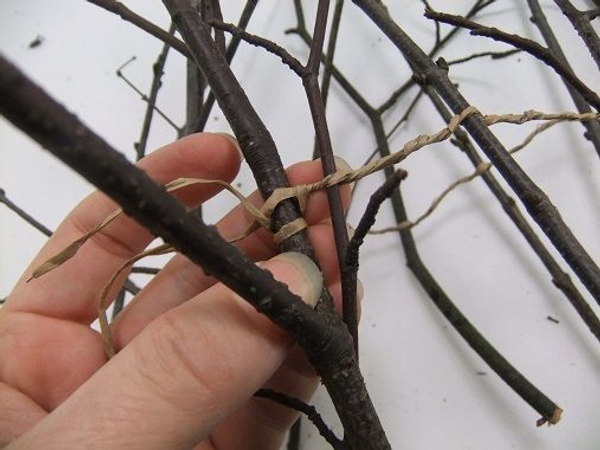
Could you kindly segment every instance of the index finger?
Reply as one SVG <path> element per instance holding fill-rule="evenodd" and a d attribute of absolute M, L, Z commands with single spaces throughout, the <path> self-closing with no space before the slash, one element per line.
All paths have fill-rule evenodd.
<path fill-rule="evenodd" d="M 116 204 L 105 195 L 96 191 L 85 199 L 69 214 L 46 244 L 18 282 L 3 308 L 7 311 L 29 312 L 79 322 L 90 323 L 96 319 L 96 304 L 98 295 L 110 277 L 123 263 L 143 250 L 152 241 L 153 236 L 136 222 L 126 217 L 120 217 L 88 241 L 71 260 L 39 279 L 26 283 L 32 271 L 96 225 L 117 208 Z M 185 137 L 156 151 L 139 162 L 138 166 L 147 172 L 157 183 L 164 184 L 179 177 L 209 178 L 231 181 L 238 172 L 240 164 L 240 153 L 235 143 L 222 135 L 203 133 Z M 210 185 L 201 185 L 184 189 L 178 196 L 187 204 L 202 202 L 216 194 L 221 188 Z"/>

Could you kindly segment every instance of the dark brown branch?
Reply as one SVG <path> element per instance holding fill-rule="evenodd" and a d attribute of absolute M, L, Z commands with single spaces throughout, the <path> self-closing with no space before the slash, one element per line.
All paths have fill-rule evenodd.
<path fill-rule="evenodd" d="M 548 22 L 538 0 L 528 0 L 529 7 L 532 14 L 531 18 L 532 22 L 536 25 L 543 37 L 549 50 L 566 65 L 570 67 L 567 58 L 560 45 L 560 44 Z M 600 156 L 600 122 L 596 121 L 582 122 L 587 132 L 584 136 L 590 140 L 596 149 L 596 153 Z M 588 104 L 578 91 L 573 88 L 569 83 L 565 83 L 567 90 L 579 112 L 584 113 L 593 112 Z"/>
<path fill-rule="evenodd" d="M 406 178 L 407 174 L 404 170 L 398 169 L 391 177 L 387 178 L 383 185 L 378 188 L 371 196 L 364 213 L 361 218 L 355 230 L 355 232 L 348 244 L 345 259 L 346 259 L 344 268 L 347 272 L 348 281 L 355 293 L 356 292 L 358 280 L 359 260 L 359 253 L 360 247 L 363 243 L 366 236 L 376 220 L 376 216 L 383 202 L 391 196 L 402 180 Z"/>
<path fill-rule="evenodd" d="M 448 66 L 464 63 L 476 59 L 485 57 L 489 57 L 492 59 L 501 59 L 521 52 L 521 49 L 513 49 L 508 51 L 498 52 L 489 51 L 487 52 L 475 53 L 465 57 L 448 61 L 446 62 Z"/>
<path fill-rule="evenodd" d="M 556 208 L 545 194 L 515 161 L 501 143 L 483 122 L 480 115 L 475 114 L 467 118 L 462 124 L 521 200 L 530 214 L 595 299 L 600 305 L 600 270 L 593 260 L 565 223 Z M 466 109 L 469 104 L 449 78 L 446 72 L 438 67 L 390 17 L 376 0 L 354 0 L 404 55 L 416 73 L 423 75 L 428 82 L 439 94 L 454 113 L 458 114 Z"/>
<path fill-rule="evenodd" d="M 215 97 L 213 92 L 211 90 L 202 108 L 202 111 L 194 121 L 190 122 L 190 132 L 198 132 L 203 131 L 205 127 L 215 102 Z M 248 0 L 240 16 L 238 23 L 237 28 L 241 30 L 245 30 L 252 16 L 258 2 L 258 0 Z M 233 36 L 225 52 L 225 58 L 228 64 L 231 64 L 237 50 L 241 41 L 241 38 L 237 36 Z M 196 69 L 199 70 L 199 69 L 196 65 Z"/>
<path fill-rule="evenodd" d="M 137 93 L 144 102 L 150 103 L 150 98 L 143 92 L 124 75 L 122 71 L 125 66 L 126 66 L 137 58 L 134 56 L 121 65 L 116 71 L 116 75 L 120 78 L 133 90 Z M 158 113 L 163 119 L 177 131 L 181 130 L 164 112 L 157 107 L 155 103 L 152 105 L 152 109 Z"/>
<path fill-rule="evenodd" d="M 591 23 L 586 12 L 580 11 L 568 0 L 554 0 L 554 2 L 561 10 L 571 23 L 584 42 L 593 59 L 596 63 L 600 70 L 600 38 Z"/>
<path fill-rule="evenodd" d="M 223 30 L 251 45 L 261 48 L 279 57 L 283 63 L 296 73 L 300 78 L 306 75 L 306 69 L 302 64 L 286 50 L 272 41 L 247 32 L 232 24 L 226 23 L 216 20 L 211 20 L 206 23 L 216 29 Z"/>
<path fill-rule="evenodd" d="M 145 31 L 149 34 L 168 44 L 174 49 L 184 56 L 189 58 L 191 56 L 187 47 L 183 42 L 146 19 L 140 16 L 128 8 L 123 4 L 114 0 L 87 0 L 87 1 L 119 16 L 124 20 L 131 23 L 137 27 Z"/>
<path fill-rule="evenodd" d="M 314 406 L 308 404 L 296 398 L 291 397 L 279 392 L 269 389 L 261 389 L 253 395 L 256 397 L 268 399 L 282 405 L 304 414 L 313 424 L 317 429 L 322 437 L 330 444 L 333 449 L 340 450 L 346 449 L 343 443 L 326 424 Z"/>
<path fill-rule="evenodd" d="M 577 90 L 587 102 L 595 108 L 600 111 L 600 97 L 592 90 L 567 66 L 548 49 L 534 41 L 515 34 L 511 34 L 498 29 L 494 27 L 488 27 L 474 22 L 459 16 L 428 10 L 424 16 L 430 19 L 455 26 L 470 29 L 472 35 L 488 37 L 493 39 L 516 47 L 533 56 L 543 62 L 550 67 L 567 82 Z"/>
<path fill-rule="evenodd" d="M 408 266 L 412 271 L 437 307 L 474 351 L 519 395 L 534 409 L 543 417 L 536 422 L 538 426 L 548 422 L 555 425 L 560 419 L 562 410 L 544 394 L 531 383 L 496 350 L 459 310 L 439 285 L 422 261 L 419 255 L 410 229 L 400 230 L 400 235 L 405 252 Z M 408 219 L 405 211 L 400 189 L 397 189 L 395 214 L 398 221 L 402 222 Z"/>
<path fill-rule="evenodd" d="M 147 106 L 142 127 L 140 138 L 138 142 L 133 145 L 136 151 L 136 160 L 139 160 L 145 156 L 146 148 L 153 116 L 159 91 L 162 85 L 162 81 L 161 81 L 170 46 L 169 44 L 164 44 L 162 49 L 156 61 L 153 66 L 153 76 L 150 91 L 147 97 Z M 172 23 L 169 30 L 169 34 L 173 35 L 175 28 Z"/>
<path fill-rule="evenodd" d="M 324 175 L 329 175 L 337 171 L 325 110 L 318 80 L 319 71 L 326 28 L 329 0 L 319 0 L 308 61 L 305 68 L 306 74 L 302 79 L 311 114 Z M 342 276 L 343 319 L 353 339 L 356 356 L 358 359 L 358 308 L 356 296 L 356 290 L 350 290 L 351 286 L 345 276 L 345 258 L 348 242 L 348 237 L 344 211 L 339 186 L 335 185 L 326 189 L 332 222 L 338 262 Z"/>
<path fill-rule="evenodd" d="M 29 224 L 48 237 L 52 235 L 53 232 L 28 213 L 19 207 L 6 196 L 4 189 L 0 189 L 0 203 L 6 205 L 9 209 L 15 213 Z"/>
<path fill-rule="evenodd" d="M 501 205 L 504 211 L 526 240 L 552 277 L 552 281 L 556 287 L 560 289 L 595 337 L 600 341 L 600 321 L 593 310 L 573 283 L 568 275 L 563 270 L 523 215 L 512 197 L 508 195 L 490 171 L 486 171 L 481 174 L 482 179 Z M 457 145 L 466 155 L 475 168 L 484 163 L 464 130 L 458 129 L 455 133 L 456 139 L 452 140 L 453 144 Z M 431 87 L 425 85 L 424 89 L 436 109 L 443 119 L 449 121 L 452 114 Z"/>

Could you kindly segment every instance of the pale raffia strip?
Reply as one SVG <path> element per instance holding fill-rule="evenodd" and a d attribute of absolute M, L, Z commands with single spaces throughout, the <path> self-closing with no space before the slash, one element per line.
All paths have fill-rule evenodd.
<path fill-rule="evenodd" d="M 405 144 L 399 151 L 368 164 L 355 171 L 338 171 L 315 183 L 276 189 L 260 209 L 255 206 L 235 188 L 225 181 L 189 178 L 178 178 L 164 187 L 170 192 L 194 184 L 216 184 L 231 192 L 254 219 L 241 236 L 231 239 L 230 242 L 241 240 L 259 227 L 272 231 L 271 226 L 271 214 L 280 202 L 290 198 L 296 198 L 303 212 L 310 193 L 339 184 L 349 184 L 380 170 L 400 162 L 416 151 L 428 145 L 446 140 L 453 135 L 458 126 L 470 115 L 481 113 L 474 107 L 470 106 L 452 118 L 446 127 L 432 135 L 421 135 Z M 594 113 L 579 114 L 574 113 L 547 114 L 530 110 L 520 115 L 514 114 L 482 116 L 482 120 L 489 126 L 499 123 L 521 124 L 532 120 L 543 120 L 551 122 L 540 127 L 513 151 L 516 151 L 528 144 L 536 135 L 560 121 L 587 121 L 600 119 L 600 114 Z M 163 244 L 155 248 L 145 251 L 125 262 L 112 276 L 99 298 L 98 305 L 98 315 L 106 352 L 110 358 L 114 355 L 114 344 L 106 313 L 107 294 L 117 278 L 126 268 L 146 256 L 164 254 L 174 251 L 169 244 Z M 120 208 L 108 216 L 94 228 L 37 268 L 28 281 L 43 275 L 61 265 L 75 255 L 79 249 L 87 240 L 100 231 L 123 212 Z M 308 226 L 303 218 L 299 218 L 283 226 L 273 237 L 278 244 Z M 472 179 L 490 167 L 489 162 L 479 166 L 474 174 L 464 179 Z M 442 193 L 432 210 L 453 187 Z M 456 185 L 466 182 L 459 180 Z"/>
<path fill-rule="evenodd" d="M 430 206 L 425 212 L 414 221 L 407 220 L 392 226 L 379 229 L 371 229 L 368 234 L 378 235 L 415 227 L 425 219 L 430 216 L 444 199 L 450 193 L 461 185 L 468 183 L 493 167 L 490 162 L 481 162 L 471 174 L 460 178 L 447 187 L 442 193 L 435 197 Z M 526 147 L 538 135 L 555 125 L 563 121 L 559 119 L 554 119 L 539 126 L 532 132 L 518 145 L 509 150 L 509 154 L 514 154 Z"/>
<path fill-rule="evenodd" d="M 106 312 L 108 307 L 107 297 L 110 290 L 119 276 L 127 269 L 136 262 L 148 256 L 155 256 L 167 254 L 175 250 L 168 244 L 163 243 L 154 248 L 145 251 L 124 262 L 113 274 L 111 278 L 105 286 L 99 297 L 97 305 L 97 311 L 101 334 L 103 339 L 104 349 L 108 358 L 112 358 L 115 354 L 114 341 L 112 331 L 109 324 Z"/>
<path fill-rule="evenodd" d="M 303 212 L 310 193 L 339 184 L 351 183 L 391 165 L 397 164 L 414 152 L 428 145 L 446 140 L 451 137 L 461 122 L 471 115 L 480 113 L 475 107 L 470 106 L 461 113 L 452 117 L 448 125 L 440 131 L 431 135 L 421 135 L 405 144 L 399 151 L 368 164 L 354 171 L 338 171 L 315 183 L 276 189 L 260 209 L 253 205 L 238 191 L 234 187 L 222 180 L 212 180 L 185 178 L 177 179 L 165 186 L 169 192 L 194 184 L 216 184 L 226 189 L 238 198 L 242 205 L 255 219 L 242 235 L 230 240 L 234 242 L 242 239 L 261 226 L 271 231 L 271 214 L 279 203 L 290 198 L 296 198 Z M 524 146 L 537 134 L 560 121 L 588 121 L 600 119 L 600 114 L 596 113 L 577 114 L 572 112 L 549 114 L 529 109 L 522 114 L 490 115 L 482 116 L 483 122 L 490 126 L 498 123 L 521 124 L 529 121 L 538 120 L 550 121 L 535 132 L 521 145 Z M 36 269 L 30 279 L 36 278 L 52 270 L 71 258 L 86 241 L 118 216 L 122 211 L 118 209 L 92 230 L 71 244 L 61 252 L 50 259 Z M 307 227 L 306 222 L 302 219 L 289 223 L 276 233 L 275 239 L 280 242 Z"/>

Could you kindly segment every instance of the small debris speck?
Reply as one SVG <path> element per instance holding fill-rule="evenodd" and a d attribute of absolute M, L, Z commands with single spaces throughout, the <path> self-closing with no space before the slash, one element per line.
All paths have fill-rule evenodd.
<path fill-rule="evenodd" d="M 549 315 L 547 316 L 547 320 L 557 324 L 561 323 L 560 322 L 559 320 Z"/>
<path fill-rule="evenodd" d="M 28 48 L 31 49 L 38 47 L 44 42 L 44 37 L 41 35 L 37 35 L 36 38 L 29 43 Z"/>
<path fill-rule="evenodd" d="M 476 374 L 480 376 L 486 376 L 487 374 L 487 372 L 483 371 L 477 371 Z"/>

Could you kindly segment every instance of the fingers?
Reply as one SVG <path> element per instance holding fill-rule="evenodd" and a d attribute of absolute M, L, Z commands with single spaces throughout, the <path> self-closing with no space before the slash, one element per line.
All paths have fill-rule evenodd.
<path fill-rule="evenodd" d="M 164 312 L 182 303 L 215 283 L 214 279 L 205 275 L 202 269 L 193 264 L 185 257 L 177 255 L 159 273 L 136 297 L 130 305 L 119 316 L 114 324 L 114 332 L 117 349 L 123 347 L 132 339 L 150 322 Z M 331 224 L 326 220 L 329 216 L 328 202 L 325 192 L 315 192 L 309 199 L 305 213 L 305 219 L 309 225 L 308 234 L 315 250 L 316 256 L 327 283 L 334 283 L 339 276 L 339 271 Z M 272 235 L 265 230 L 258 230 L 237 244 L 241 250 L 253 260 L 267 260 L 278 252 L 277 246 L 273 243 Z M 239 205 L 223 218 L 217 225 L 223 236 L 231 238 L 240 235 L 252 221 L 252 217 Z M 322 169 L 319 161 L 310 161 L 291 166 L 286 173 L 291 185 L 310 183 L 322 179 Z M 341 186 L 344 207 L 348 207 L 350 199 L 350 186 Z M 249 200 L 258 207 L 262 202 L 259 192 L 256 192 L 249 196 Z"/>
<path fill-rule="evenodd" d="M 96 192 L 83 201 L 63 222 L 29 267 L 9 298 L 5 308 L 41 314 L 58 318 L 88 323 L 92 322 L 96 316 L 95 304 L 98 294 L 115 270 L 124 262 L 144 249 L 153 238 L 147 231 L 130 219 L 121 217 L 87 242 L 73 258 L 52 272 L 28 283 L 24 282 L 31 274 L 34 269 L 91 229 L 118 207 L 102 193 Z M 188 136 L 153 153 L 139 163 L 140 167 L 159 183 L 164 184 L 179 177 L 191 177 L 230 180 L 237 174 L 240 162 L 239 152 L 234 143 L 221 135 L 204 133 Z M 187 203 L 196 203 L 206 200 L 220 190 L 216 187 L 204 185 L 186 189 L 177 195 Z"/>
<path fill-rule="evenodd" d="M 44 410 L 23 393 L 4 383 L 0 382 L 0 403 L 2 406 L 2 412 L 0 415 L 0 448 L 3 448 L 15 438 L 23 433 L 45 417 L 47 414 Z"/>
<path fill-rule="evenodd" d="M 286 333 L 236 295 L 219 283 L 193 299 L 168 312 L 155 321 L 129 345 L 91 378 L 49 416 L 13 443 L 16 448 L 51 448 L 55 445 L 65 448 L 78 448 L 93 444 L 118 450 L 123 448 L 189 449 L 209 435 L 219 422 L 239 408 L 269 379 L 285 359 L 292 342 Z M 284 254 L 263 265 L 307 303 L 315 304 L 322 288 L 321 274 L 309 258 L 296 254 Z M 100 431 L 108 437 L 99 442 Z"/>

